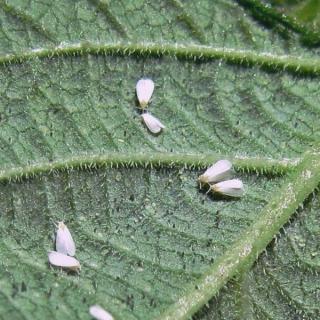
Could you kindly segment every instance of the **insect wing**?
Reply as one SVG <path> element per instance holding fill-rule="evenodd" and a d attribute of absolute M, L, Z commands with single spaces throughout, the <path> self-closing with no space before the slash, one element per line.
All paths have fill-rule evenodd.
<path fill-rule="evenodd" d="M 150 131 L 155 134 L 159 133 L 161 130 L 165 128 L 165 126 L 160 122 L 161 121 L 149 113 L 145 113 L 141 115 L 145 124 Z"/>
<path fill-rule="evenodd" d="M 139 101 L 141 108 L 145 108 L 149 102 L 153 93 L 154 89 L 154 82 L 150 79 L 141 79 L 137 82 L 136 86 L 136 89 L 137 97 Z"/>
<path fill-rule="evenodd" d="M 231 180 L 223 181 L 213 185 L 212 188 L 213 191 L 216 192 L 232 197 L 241 197 L 244 193 L 244 189 L 242 181 L 238 179 L 233 179 Z"/>
<path fill-rule="evenodd" d="M 199 175 L 199 181 L 203 183 L 213 183 L 221 181 L 229 178 L 230 177 L 232 165 L 230 161 L 226 160 L 219 160 L 214 164 L 207 169 L 200 177 Z"/>
<path fill-rule="evenodd" d="M 97 320 L 113 320 L 113 318 L 109 312 L 108 312 L 98 305 L 94 305 L 90 307 L 89 311 L 91 316 L 95 318 Z"/>
<path fill-rule="evenodd" d="M 56 235 L 56 248 L 57 252 L 64 254 L 67 254 L 71 256 L 74 256 L 76 251 L 74 242 L 70 232 L 68 228 L 63 222 L 59 222 L 58 227 L 58 229 Z"/>
<path fill-rule="evenodd" d="M 55 251 L 52 251 L 48 252 L 48 257 L 49 261 L 52 266 L 59 267 L 76 271 L 80 270 L 80 264 L 78 260 L 73 257 L 68 256 L 64 254 Z"/>

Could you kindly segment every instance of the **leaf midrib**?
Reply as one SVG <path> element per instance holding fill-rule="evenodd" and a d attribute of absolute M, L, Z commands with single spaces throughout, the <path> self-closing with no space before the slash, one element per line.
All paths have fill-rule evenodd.
<path fill-rule="evenodd" d="M 185 320 L 189 318 L 193 315 L 219 291 L 231 277 L 241 274 L 248 269 L 275 236 L 281 228 L 289 219 L 296 210 L 317 187 L 320 180 L 320 155 L 317 151 L 313 153 L 306 153 L 302 161 L 297 168 L 286 180 L 282 187 L 276 191 L 275 195 L 261 212 L 259 219 L 243 232 L 233 244 L 209 269 L 197 282 L 191 285 L 185 295 L 180 298 L 177 302 L 157 318 L 157 320 Z"/>
<path fill-rule="evenodd" d="M 117 168 L 122 167 L 130 168 L 134 167 L 153 168 L 164 167 L 169 168 L 182 167 L 186 169 L 202 169 L 221 159 L 229 159 L 233 164 L 236 170 L 274 176 L 283 175 L 291 171 L 302 161 L 298 158 L 277 160 L 272 158 L 222 155 L 217 153 L 205 154 L 185 154 L 181 153 L 177 154 L 167 153 L 117 153 L 113 152 L 105 154 L 87 154 L 75 156 L 71 156 L 53 161 L 43 161 L 24 166 L 16 166 L 0 169 L 0 181 L 14 181 L 39 175 L 48 174 L 58 171 L 66 171 L 76 169 L 93 169 L 106 166 Z"/>
<path fill-rule="evenodd" d="M 167 56 L 175 57 L 179 59 L 196 61 L 223 60 L 228 63 L 238 65 L 249 67 L 256 66 L 264 68 L 268 71 L 280 71 L 298 75 L 320 76 L 320 59 L 316 58 L 303 58 L 292 55 L 278 55 L 271 53 L 263 52 L 259 53 L 249 50 L 242 50 L 230 48 L 218 48 L 212 46 L 179 44 L 160 44 L 151 42 L 137 43 L 126 42 L 110 43 L 105 43 L 89 41 L 69 43 L 62 43 L 57 46 L 45 48 L 36 48 L 15 54 L 4 54 L 0 55 L 0 64 L 22 63 L 25 61 L 36 58 L 50 58 L 64 56 L 87 55 L 99 55 L 138 56 L 158 57 Z"/>
<path fill-rule="evenodd" d="M 12 63 L 22 63 L 36 58 L 66 57 L 74 55 L 93 55 L 116 54 L 120 56 L 146 56 L 150 57 L 171 56 L 187 60 L 222 60 L 228 63 L 243 66 L 264 67 L 268 70 L 275 70 L 292 74 L 318 76 L 320 75 L 320 59 L 305 59 L 292 56 L 284 56 L 265 53 L 257 53 L 253 51 L 216 48 L 210 46 L 182 45 L 147 43 L 136 44 L 128 43 L 104 43 L 82 42 L 47 48 L 41 48 L 10 55 L 0 55 L 0 64 L 6 65 Z M 182 167 L 192 169 L 198 169 L 203 168 L 215 161 L 222 158 L 228 158 L 233 162 L 237 170 L 261 174 L 283 175 L 296 169 L 300 159 L 281 160 L 261 158 L 240 158 L 214 154 L 205 155 L 165 154 L 129 154 L 113 153 L 106 155 L 95 154 L 71 157 L 53 161 L 45 161 L 26 166 L 16 166 L 0 170 L 0 181 L 12 181 L 44 174 L 49 174 L 55 171 L 66 171 L 74 169 L 88 169 L 106 166 L 131 168 L 136 167 L 164 167 L 169 168 Z M 194 313 L 193 305 L 189 305 L 183 310 L 178 306 L 174 304 L 174 313 L 170 316 L 170 308 L 168 319 L 185 319 Z M 233 274 L 232 270 L 222 280 L 221 285 L 202 289 L 208 289 L 206 298 L 210 298 Z M 217 267 L 225 262 L 228 262 L 228 254 L 239 254 L 239 247 L 231 247 L 221 258 L 217 263 Z M 318 157 L 309 158 L 305 157 L 297 172 L 301 172 L 310 166 L 315 165 L 311 163 L 314 159 L 318 166 Z M 240 262 L 234 269 L 238 270 L 241 264 L 250 264 L 248 260 L 256 258 L 252 252 L 252 256 Z M 319 179 L 318 175 L 315 180 L 306 183 L 310 189 L 315 187 Z M 294 210 L 291 210 L 281 217 L 287 221 Z M 189 293 L 197 304 L 196 289 Z M 260 220 L 251 226 L 250 230 L 259 224 Z M 307 195 L 308 187 L 304 192 L 303 200 Z M 281 195 L 276 204 L 281 205 Z M 242 247 L 246 243 L 244 237 L 241 243 Z M 272 208 L 272 215 L 277 209 Z M 211 265 L 211 272 L 216 267 Z M 292 177 L 286 182 L 294 181 Z M 177 317 L 179 311 L 184 312 Z M 266 213 L 266 208 L 261 213 Z M 299 190 L 297 185 L 295 190 Z M 281 191 L 285 191 L 286 186 Z"/>
<path fill-rule="evenodd" d="M 201 277 L 197 283 L 191 285 L 185 296 L 180 298 L 177 303 L 171 306 L 159 319 L 186 319 L 192 315 L 217 292 L 237 272 L 245 266 L 250 266 L 257 256 L 266 246 L 299 205 L 318 184 L 320 173 L 316 172 L 320 164 L 318 153 L 312 155 L 307 154 L 302 162 L 297 159 L 278 160 L 262 158 L 238 157 L 230 158 L 237 170 L 265 174 L 284 175 L 292 171 L 292 175 L 270 203 L 262 212 L 259 220 L 249 227 L 229 249 L 211 266 L 206 274 Z M 192 169 L 204 168 L 222 157 L 218 154 L 201 155 L 156 153 L 150 154 L 129 154 L 114 153 L 102 155 L 87 155 L 49 162 L 43 162 L 32 165 L 7 169 L 0 171 L 0 181 L 8 181 L 35 176 L 39 174 L 49 174 L 56 171 L 76 169 L 91 169 L 103 166 L 120 167 L 166 167 L 170 168 L 181 167 Z M 288 185 L 296 187 L 290 189 L 293 194 L 291 201 L 287 206 L 283 207 L 284 197 L 288 196 Z M 306 167 L 313 173 L 307 180 L 300 178 Z M 253 248 L 247 253 L 239 257 L 246 247 Z"/>

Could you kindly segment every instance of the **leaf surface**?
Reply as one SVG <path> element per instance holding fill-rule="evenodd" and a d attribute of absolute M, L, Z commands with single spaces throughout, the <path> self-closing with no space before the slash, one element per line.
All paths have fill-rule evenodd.
<path fill-rule="evenodd" d="M 301 313 L 315 320 L 319 311 L 316 306 L 318 290 L 310 286 L 316 279 L 317 259 L 311 255 L 306 258 L 313 266 L 299 269 L 300 284 L 296 295 L 281 292 L 293 288 L 294 271 L 283 272 L 285 257 L 292 258 L 292 265 L 299 264 L 293 253 L 285 253 L 292 233 L 299 233 L 299 243 L 307 243 L 314 256 L 317 246 L 317 228 L 299 228 L 299 223 L 308 224 L 309 216 L 297 208 L 303 203 L 307 209 L 317 205 L 317 196 L 308 197 L 320 183 L 318 142 L 320 136 L 318 79 L 320 72 L 320 62 L 312 31 L 299 29 L 261 2 L 221 0 L 149 2 L 145 1 L 17 1 L 0 1 L 1 32 L 0 37 L 0 148 L 0 313 L 3 319 L 89 319 L 88 306 L 98 303 L 112 313 L 116 319 L 186 319 L 194 315 L 200 319 L 230 319 L 231 310 L 235 319 L 254 318 L 256 308 L 261 319 L 276 319 L 282 308 L 291 320 Z M 230 159 L 235 167 L 234 176 L 244 180 L 246 195 L 238 200 L 207 194 L 198 187 L 197 178 L 209 164 L 224 158 Z M 68 225 L 77 246 L 76 256 L 82 266 L 80 275 L 70 274 L 48 266 L 47 252 L 54 249 L 54 222 L 63 220 Z M 142 122 L 135 93 L 136 80 L 146 76 L 154 80 L 155 90 L 148 109 L 167 127 L 159 136 L 152 136 Z M 270 283 L 271 278 L 280 288 L 270 291 L 265 303 L 261 283 Z M 267 246 L 293 215 L 290 221 L 276 246 Z M 273 305 L 279 295 L 282 299 L 280 307 Z M 314 222 L 318 219 L 316 210 L 312 210 Z M 266 250 L 271 256 L 258 255 Z M 209 308 L 203 307 L 210 300 Z"/>

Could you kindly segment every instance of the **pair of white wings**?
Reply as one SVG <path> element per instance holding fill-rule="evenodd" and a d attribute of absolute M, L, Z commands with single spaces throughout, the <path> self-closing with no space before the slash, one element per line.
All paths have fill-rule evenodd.
<path fill-rule="evenodd" d="M 72 237 L 70 232 L 66 225 L 60 222 L 59 225 L 56 235 L 56 251 L 63 254 L 71 256 L 74 256 L 76 251 L 75 244 Z"/>

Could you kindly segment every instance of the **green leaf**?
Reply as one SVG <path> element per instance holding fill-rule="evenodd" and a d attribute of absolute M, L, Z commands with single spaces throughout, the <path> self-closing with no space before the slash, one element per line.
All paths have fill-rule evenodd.
<path fill-rule="evenodd" d="M 231 319 L 301 319 L 318 319 L 320 312 L 318 304 L 319 292 L 319 284 L 317 277 L 320 262 L 319 255 L 319 195 L 313 196 L 304 209 L 299 211 L 293 219 L 267 248 L 250 271 L 239 279 L 231 282 L 223 289 L 218 297 L 210 302 L 210 308 L 204 308 L 197 316 L 198 319 L 218 319 L 222 318 Z"/>
<path fill-rule="evenodd" d="M 316 33 L 300 27 L 260 1 L 170 1 L 166 2 L 128 1 L 0 1 L 0 78 L 1 84 L 0 129 L 0 314 L 3 319 L 90 319 L 88 311 L 91 304 L 100 304 L 118 319 L 186 319 L 193 316 L 199 319 L 294 319 L 298 316 L 313 319 L 319 318 L 317 278 L 318 196 L 310 197 L 320 183 L 320 154 L 318 144 L 320 136 L 318 79 L 320 72 Z M 246 192 L 242 199 L 228 199 L 209 194 L 199 188 L 197 177 L 210 164 L 222 158 L 230 159 L 235 167 L 234 176 L 243 180 Z M 79 276 L 48 266 L 47 251 L 54 250 L 54 222 L 64 220 L 73 235 L 77 249 L 76 256 L 82 267 Z M 142 123 L 135 92 L 136 81 L 144 76 L 152 78 L 156 86 L 149 108 L 167 127 L 159 136 L 153 136 Z M 294 282 L 297 268 L 299 286 Z"/>
<path fill-rule="evenodd" d="M 320 4 L 319 0 L 304 0 L 300 1 L 294 0 L 236 0 L 242 5 L 252 12 L 251 14 L 269 27 L 275 29 L 286 38 L 290 38 L 290 31 L 294 31 L 295 33 L 299 34 L 303 44 L 309 46 L 319 46 L 320 42 L 319 24 L 320 18 L 319 10 L 320 8 Z"/>
<path fill-rule="evenodd" d="M 320 8 L 320 2 L 317 0 L 306 0 L 302 1 L 288 0 L 274 0 L 269 2 L 277 9 L 282 13 L 286 13 L 296 18 L 299 22 L 306 24 L 310 28 L 314 29 L 319 26 L 320 18 L 319 10 Z"/>

